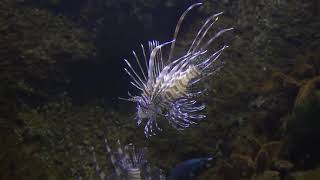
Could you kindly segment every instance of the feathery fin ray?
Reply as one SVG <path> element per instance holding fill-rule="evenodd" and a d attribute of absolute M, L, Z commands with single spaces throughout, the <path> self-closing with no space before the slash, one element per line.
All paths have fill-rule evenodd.
<path fill-rule="evenodd" d="M 181 16 L 177 23 L 172 40 L 161 44 L 159 41 L 153 40 L 148 42 L 148 47 L 149 53 L 146 53 L 145 47 L 141 44 L 142 58 L 146 62 L 143 68 L 137 55 L 133 50 L 133 55 L 141 73 L 138 73 L 125 58 L 125 61 L 130 70 L 125 68 L 126 73 L 133 79 L 130 83 L 136 88 L 141 91 L 141 95 L 133 95 L 128 92 L 129 98 L 118 98 L 137 103 L 137 112 L 136 117 L 138 126 L 142 123 L 145 118 L 147 120 L 144 129 L 145 137 L 149 137 L 156 134 L 156 131 L 162 131 L 157 122 L 161 117 L 168 120 L 169 124 L 178 130 L 182 130 L 192 125 L 205 118 L 206 116 L 200 113 L 206 106 L 198 102 L 197 99 L 200 95 L 203 95 L 206 89 L 198 91 L 191 90 L 195 84 L 207 77 L 217 72 L 222 66 L 212 66 L 228 46 L 225 45 L 216 51 L 211 53 L 208 49 L 212 42 L 226 32 L 234 28 L 223 29 L 215 33 L 213 37 L 206 38 L 209 31 L 223 13 L 214 14 L 207 18 L 198 31 L 186 53 L 180 57 L 173 59 L 173 54 L 175 50 L 175 44 L 182 23 L 189 11 L 203 3 L 197 3 L 190 6 Z M 168 54 L 168 58 L 164 58 L 162 49 L 171 43 Z M 209 39 L 204 42 L 204 39 Z"/>

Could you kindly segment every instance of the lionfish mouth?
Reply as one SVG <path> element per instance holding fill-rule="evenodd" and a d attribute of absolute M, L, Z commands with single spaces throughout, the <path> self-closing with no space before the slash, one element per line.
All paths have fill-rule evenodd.
<path fill-rule="evenodd" d="M 136 117 L 138 126 L 142 124 L 142 119 L 147 119 L 144 132 L 147 137 L 155 134 L 154 128 L 161 130 L 158 125 L 156 119 L 159 115 L 164 117 L 175 129 L 182 130 L 206 117 L 200 113 L 206 107 L 197 101 L 204 90 L 194 91 L 193 88 L 198 82 L 204 81 L 204 77 L 210 76 L 219 70 L 222 66 L 214 66 L 221 54 L 228 46 L 224 45 L 213 53 L 209 53 L 209 48 L 213 41 L 226 32 L 234 28 L 223 29 L 217 32 L 212 37 L 207 37 L 209 31 L 218 20 L 223 13 L 218 13 L 208 17 L 198 31 L 189 48 L 183 56 L 174 59 L 175 46 L 177 37 L 182 23 L 189 11 L 198 6 L 202 5 L 202 3 L 197 3 L 190 6 L 181 16 L 177 23 L 174 34 L 173 40 L 161 44 L 157 41 L 148 41 L 149 50 L 148 53 L 141 43 L 142 54 L 140 58 L 144 59 L 144 63 L 141 63 L 137 54 L 133 50 L 133 53 L 138 69 L 135 69 L 128 60 L 124 60 L 128 68 L 124 68 L 126 72 L 132 79 L 131 84 L 142 93 L 138 95 L 133 95 L 128 92 L 130 99 L 120 98 L 121 99 L 138 103 L 137 108 L 138 112 Z M 162 50 L 166 45 L 171 45 L 167 58 Z M 141 104 L 140 101 L 148 105 Z"/>

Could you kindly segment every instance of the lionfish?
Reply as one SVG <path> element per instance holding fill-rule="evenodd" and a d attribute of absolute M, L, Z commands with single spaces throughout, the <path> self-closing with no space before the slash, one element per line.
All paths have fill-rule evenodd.
<path fill-rule="evenodd" d="M 190 6 L 181 16 L 176 26 L 173 38 L 173 40 L 160 44 L 159 41 L 148 41 L 149 49 L 148 55 L 143 45 L 141 43 L 142 55 L 145 62 L 144 69 L 137 55 L 133 50 L 133 54 L 137 63 L 140 73 L 132 66 L 128 60 L 124 59 L 127 66 L 125 69 L 126 73 L 132 78 L 131 84 L 142 93 L 138 95 L 133 95 L 128 91 L 130 98 L 124 99 L 136 103 L 137 112 L 136 115 L 137 124 L 140 125 L 143 120 L 147 119 L 144 129 L 145 137 L 149 137 L 155 134 L 155 129 L 162 130 L 158 124 L 157 119 L 162 118 L 167 119 L 172 126 L 178 130 L 182 130 L 202 119 L 206 117 L 200 113 L 206 106 L 198 102 L 199 95 L 203 94 L 204 90 L 198 91 L 194 91 L 192 87 L 204 78 L 216 72 L 220 68 L 212 65 L 218 59 L 221 53 L 229 46 L 225 45 L 215 52 L 208 53 L 208 48 L 213 41 L 221 35 L 226 32 L 233 29 L 233 28 L 219 30 L 215 35 L 205 42 L 203 42 L 209 30 L 217 21 L 222 12 L 213 15 L 207 18 L 202 26 L 199 30 L 187 52 L 178 58 L 173 59 L 173 53 L 175 50 L 175 44 L 180 27 L 185 17 L 191 9 L 203 3 L 197 3 Z M 162 52 L 164 47 L 171 44 L 167 59 Z"/>
<path fill-rule="evenodd" d="M 162 170 L 157 167 L 151 166 L 151 165 L 146 158 L 147 150 L 146 148 L 136 148 L 134 144 L 131 143 L 124 146 L 121 145 L 119 139 L 117 142 L 117 147 L 116 151 L 111 149 L 106 138 L 104 144 L 106 152 L 110 158 L 112 164 L 114 169 L 113 173 L 105 173 L 102 169 L 98 163 L 97 159 L 96 154 L 93 147 L 91 148 L 93 152 L 93 164 L 95 167 L 97 177 L 101 180 L 109 180 L 107 179 L 115 180 L 121 180 L 125 179 L 134 180 L 166 180 Z"/>

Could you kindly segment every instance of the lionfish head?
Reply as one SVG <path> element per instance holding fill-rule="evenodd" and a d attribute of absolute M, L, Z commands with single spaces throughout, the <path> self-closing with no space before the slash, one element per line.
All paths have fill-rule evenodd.
<path fill-rule="evenodd" d="M 137 125 L 139 125 L 145 120 L 154 119 L 159 115 L 161 114 L 160 108 L 157 107 L 153 102 L 148 99 L 140 97 L 136 102 L 137 104 L 137 108 L 136 119 Z"/>

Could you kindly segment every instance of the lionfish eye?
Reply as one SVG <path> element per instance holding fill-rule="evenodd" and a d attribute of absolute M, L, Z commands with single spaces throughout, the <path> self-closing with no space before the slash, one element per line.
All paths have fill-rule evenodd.
<path fill-rule="evenodd" d="M 143 102 L 138 102 L 137 105 L 137 109 L 140 111 L 145 112 L 146 107 L 145 106 Z"/>
<path fill-rule="evenodd" d="M 141 108 L 146 109 L 146 105 L 147 106 L 145 102 L 146 101 L 141 100 L 138 102 L 138 106 Z"/>

